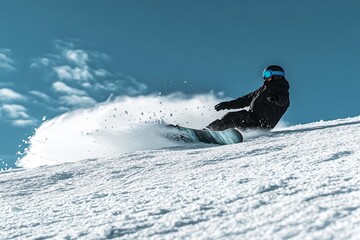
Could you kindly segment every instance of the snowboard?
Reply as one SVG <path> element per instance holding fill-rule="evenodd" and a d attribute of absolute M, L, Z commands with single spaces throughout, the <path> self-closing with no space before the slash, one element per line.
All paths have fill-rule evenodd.
<path fill-rule="evenodd" d="M 178 130 L 176 131 L 172 131 L 165 136 L 175 141 L 190 142 L 201 142 L 211 144 L 216 144 L 223 145 L 239 143 L 243 141 L 243 137 L 241 133 L 237 130 L 233 128 L 228 129 L 220 131 L 206 130 L 194 129 L 180 126 L 176 125 L 167 125 L 167 127 Z"/>

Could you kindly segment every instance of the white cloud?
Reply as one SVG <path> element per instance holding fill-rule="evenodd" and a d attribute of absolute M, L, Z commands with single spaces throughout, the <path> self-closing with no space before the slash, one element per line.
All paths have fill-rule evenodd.
<path fill-rule="evenodd" d="M 85 88 L 89 89 L 93 87 L 93 85 L 88 82 L 85 82 L 80 85 L 84 88 Z"/>
<path fill-rule="evenodd" d="M 32 126 L 37 124 L 37 120 L 33 118 L 28 115 L 27 110 L 24 106 L 16 104 L 5 104 L 0 107 L 0 116 L 1 116 L 11 123 L 12 125 L 17 126 Z"/>
<path fill-rule="evenodd" d="M 24 96 L 8 88 L 4 88 L 0 89 L 0 101 L 6 101 L 4 102 L 15 101 L 22 101 L 26 99 Z"/>
<path fill-rule="evenodd" d="M 46 67 L 50 66 L 50 65 L 52 62 L 52 60 L 48 58 L 44 57 L 43 58 L 39 58 L 33 59 L 31 61 L 30 67 L 33 68 L 39 68 Z"/>
<path fill-rule="evenodd" d="M 101 89 L 107 91 L 113 92 L 115 93 L 122 89 L 124 84 L 124 81 L 116 80 L 112 81 L 104 81 L 101 85 L 100 83 L 95 86 L 99 89 Z"/>
<path fill-rule="evenodd" d="M 99 52 L 86 50 L 82 49 L 77 46 L 82 41 L 68 42 L 55 39 L 54 44 L 56 50 L 55 54 L 46 54 L 45 57 L 34 59 L 31 66 L 40 70 L 42 70 L 49 83 L 49 89 L 56 93 L 56 101 L 51 101 L 54 109 L 69 109 L 89 107 L 94 105 L 99 101 L 105 101 L 107 97 L 111 94 L 115 96 L 124 95 L 137 95 L 145 93 L 148 88 L 146 85 L 137 81 L 133 77 L 117 72 L 113 72 L 104 66 L 104 63 L 111 59 L 108 55 Z M 41 94 L 32 92 L 31 94 L 40 98 Z M 43 99 L 47 99 L 45 95 Z"/>
<path fill-rule="evenodd" d="M 31 91 L 28 93 L 39 98 L 47 102 L 51 100 L 51 99 L 48 95 L 44 93 L 39 91 L 34 90 L 32 91 Z"/>
<path fill-rule="evenodd" d="M 10 82 L 0 82 L 0 87 L 9 87 L 14 86 L 14 83 Z"/>
<path fill-rule="evenodd" d="M 94 79 L 94 78 L 89 67 L 88 66 L 78 67 L 73 67 L 65 65 L 61 66 L 57 66 L 53 68 L 57 75 L 60 80 L 73 80 L 86 81 Z"/>
<path fill-rule="evenodd" d="M 93 51 L 88 51 L 81 49 L 75 49 L 75 44 L 73 43 L 59 40 L 55 40 L 54 43 L 57 49 L 60 50 L 60 54 L 52 56 L 54 61 L 52 65 L 52 70 L 60 80 L 76 80 L 85 82 L 86 81 L 95 80 L 95 77 L 103 78 L 112 75 L 108 70 L 101 68 L 94 68 L 90 67 L 90 62 L 93 65 L 100 65 L 101 61 L 106 61 L 111 58 L 105 54 Z"/>
<path fill-rule="evenodd" d="M 96 69 L 98 70 L 94 70 L 94 74 L 99 77 L 104 77 L 113 75 L 110 73 L 110 72 L 104 69 Z"/>
<path fill-rule="evenodd" d="M 4 104 L 1 108 L 2 110 L 8 118 L 14 119 L 19 118 L 29 118 L 29 116 L 26 112 L 26 108 L 24 106 L 15 104 Z"/>
<path fill-rule="evenodd" d="M 53 44 L 56 48 L 61 50 L 66 49 L 72 49 L 76 46 L 75 45 L 73 42 L 60 40 L 58 39 L 57 39 L 53 41 Z"/>
<path fill-rule="evenodd" d="M 63 106 L 61 106 L 57 108 L 57 112 L 61 112 L 61 113 L 70 111 L 71 109 L 71 108 Z"/>
<path fill-rule="evenodd" d="M 84 91 L 79 89 L 73 88 L 69 86 L 62 82 L 59 82 L 59 81 L 52 84 L 52 88 L 55 92 L 62 93 L 69 95 L 76 95 L 83 96 L 88 94 Z"/>
<path fill-rule="evenodd" d="M 97 102 L 93 99 L 91 97 L 85 96 L 69 95 L 71 96 L 61 96 L 59 99 L 60 103 L 75 108 L 85 108 L 94 106 Z"/>
<path fill-rule="evenodd" d="M 32 119 L 17 119 L 19 120 L 14 120 L 10 123 L 13 125 L 19 127 L 36 126 L 38 124 L 36 120 Z"/>
<path fill-rule="evenodd" d="M 79 66 L 86 66 L 88 61 L 89 61 L 89 57 L 88 53 L 83 50 L 65 50 L 64 53 L 65 57 L 72 62 L 78 65 Z"/>
<path fill-rule="evenodd" d="M 10 58 L 11 52 L 11 50 L 7 49 L 0 49 L 0 69 L 2 69 L 8 71 L 12 71 L 16 69 L 14 66 L 15 62 L 14 60 Z"/>
<path fill-rule="evenodd" d="M 126 92 L 127 94 L 132 95 L 138 95 L 144 93 L 147 89 L 148 88 L 146 84 L 142 83 L 141 83 L 137 81 L 133 78 L 129 80 L 132 84 L 132 86 L 128 87 L 127 86 Z"/>

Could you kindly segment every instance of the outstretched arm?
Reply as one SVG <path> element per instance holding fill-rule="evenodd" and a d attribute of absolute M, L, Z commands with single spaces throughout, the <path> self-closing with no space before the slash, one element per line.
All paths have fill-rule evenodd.
<path fill-rule="evenodd" d="M 258 90 L 255 91 L 244 96 L 243 96 L 231 101 L 223 102 L 220 103 L 215 106 L 215 109 L 218 111 L 225 109 L 237 109 L 246 107 L 250 105 L 254 95 Z"/>

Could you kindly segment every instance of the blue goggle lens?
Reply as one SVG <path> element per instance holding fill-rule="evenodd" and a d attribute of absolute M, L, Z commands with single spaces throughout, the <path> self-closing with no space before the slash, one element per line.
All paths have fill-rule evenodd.
<path fill-rule="evenodd" d="M 265 70 L 263 73 L 263 78 L 266 79 L 271 77 L 272 76 L 272 72 L 268 70 Z"/>
<path fill-rule="evenodd" d="M 285 73 L 281 71 L 274 71 L 268 70 L 264 70 L 263 73 L 263 79 L 267 79 L 270 78 L 275 75 L 284 76 L 285 76 Z"/>

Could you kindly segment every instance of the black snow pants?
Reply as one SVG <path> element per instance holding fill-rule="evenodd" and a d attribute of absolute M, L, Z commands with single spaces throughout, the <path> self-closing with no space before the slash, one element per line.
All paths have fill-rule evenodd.
<path fill-rule="evenodd" d="M 207 127 L 208 128 L 212 130 L 217 130 L 219 131 L 224 130 L 229 128 L 250 129 L 262 128 L 261 120 L 260 122 L 257 117 L 251 112 L 244 110 L 241 111 L 234 112 L 230 112 L 226 114 L 220 119 L 218 119 L 209 124 Z"/>

